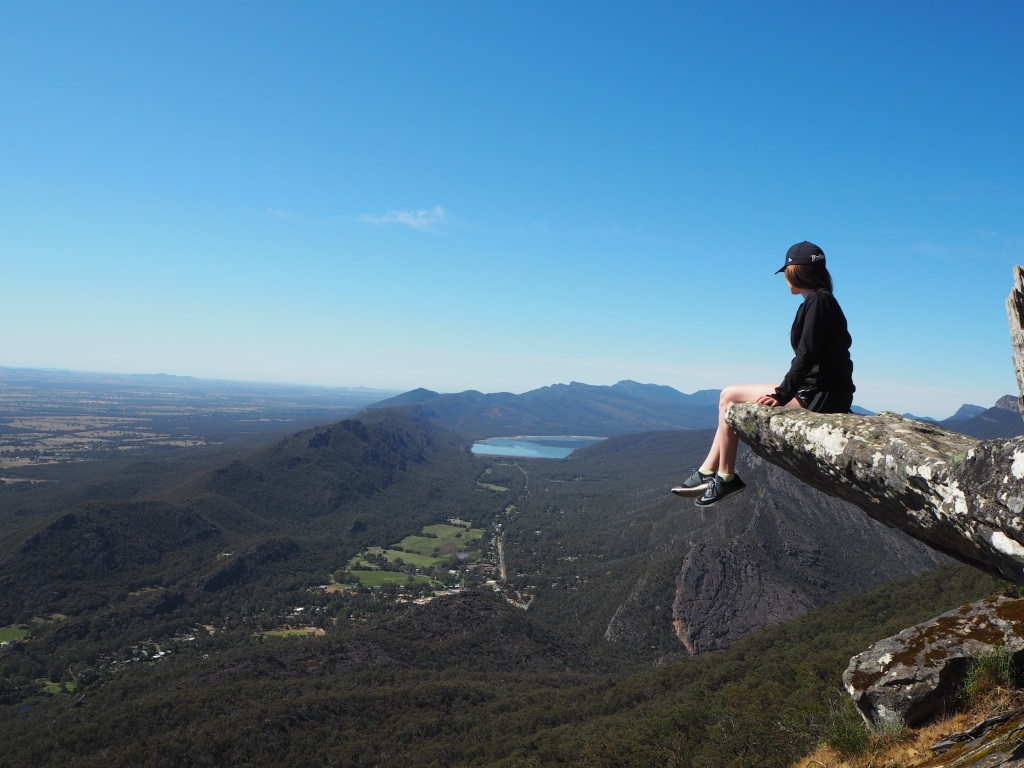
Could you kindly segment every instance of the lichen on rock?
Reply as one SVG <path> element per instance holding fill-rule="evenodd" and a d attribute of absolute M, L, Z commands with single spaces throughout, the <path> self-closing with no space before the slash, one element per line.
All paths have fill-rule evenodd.
<path fill-rule="evenodd" d="M 754 452 L 819 490 L 855 504 L 874 519 L 900 529 L 941 552 L 1016 583 L 1024 584 L 1024 472 L 1021 468 L 1024 439 L 983 441 L 891 413 L 868 416 L 814 413 L 800 409 L 771 408 L 752 404 L 731 404 L 725 418 Z"/>
<path fill-rule="evenodd" d="M 1024 657 L 1024 600 L 997 596 L 955 609 L 929 621 L 904 630 L 896 635 L 879 641 L 853 658 L 843 676 L 844 685 L 866 723 L 871 727 L 896 714 L 909 725 L 919 725 L 934 715 L 951 707 L 972 661 L 999 650 L 1011 655 L 1016 663 L 1018 656 Z"/>

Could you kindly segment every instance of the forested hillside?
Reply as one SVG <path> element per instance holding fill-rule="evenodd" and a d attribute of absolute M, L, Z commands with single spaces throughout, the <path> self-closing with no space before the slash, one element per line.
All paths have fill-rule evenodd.
<path fill-rule="evenodd" d="M 39 695 L 4 706 L 5 766 L 237 765 L 456 766 L 494 765 L 667 766 L 785 766 L 856 717 L 839 691 L 839 677 L 850 656 L 874 639 L 985 593 L 992 581 L 963 566 L 952 566 L 866 597 L 854 598 L 749 638 L 728 650 L 641 671 L 616 671 L 589 658 L 579 646 L 487 592 L 444 598 L 433 609 L 405 608 L 394 616 L 365 616 L 320 638 L 267 638 L 244 631 L 210 634 L 167 645 L 172 654 L 79 677 L 70 693 Z M 9 651 L 4 658 L 6 676 L 16 664 Z"/>

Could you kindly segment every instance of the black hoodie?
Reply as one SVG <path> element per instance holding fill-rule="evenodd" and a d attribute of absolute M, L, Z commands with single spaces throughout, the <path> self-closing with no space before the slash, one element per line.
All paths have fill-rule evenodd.
<path fill-rule="evenodd" d="M 791 343 L 795 354 L 789 371 L 773 395 L 780 405 L 788 403 L 800 391 L 809 389 L 828 392 L 841 402 L 850 400 L 855 389 L 852 378 L 853 365 L 849 352 L 852 341 L 843 312 L 833 295 L 825 289 L 817 289 L 807 295 L 798 310 L 791 330 Z M 842 410 L 848 410 L 849 402 Z"/>

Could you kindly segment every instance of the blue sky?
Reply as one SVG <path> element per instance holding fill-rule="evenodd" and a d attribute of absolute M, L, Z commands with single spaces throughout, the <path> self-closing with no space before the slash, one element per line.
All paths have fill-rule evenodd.
<path fill-rule="evenodd" d="M 790 361 L 789 327 L 799 302 L 775 273 L 789 244 L 808 238 L 823 247 L 850 325 L 860 406 L 946 418 L 964 401 L 986 406 L 1016 389 L 1004 306 L 1015 264 L 1024 264 L 1024 53 L 1024 6 L 1018 2 L 624 3 L 590 2 L 0 3 L 0 239 L 5 319 L 0 365 L 150 373 L 347 386 L 519 392 L 570 380 L 605 385 L 627 378 L 692 391 L 734 383 L 781 380 Z"/>

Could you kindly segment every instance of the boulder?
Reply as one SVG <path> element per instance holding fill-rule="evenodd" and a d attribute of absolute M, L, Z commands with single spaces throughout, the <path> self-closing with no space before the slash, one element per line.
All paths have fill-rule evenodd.
<path fill-rule="evenodd" d="M 995 596 L 959 608 L 882 640 L 853 658 L 843 675 L 843 683 L 868 726 L 875 727 L 898 715 L 909 726 L 915 726 L 952 707 L 962 682 L 973 660 L 1000 649 L 1012 655 L 1015 663 L 1024 662 L 1024 600 Z"/>

